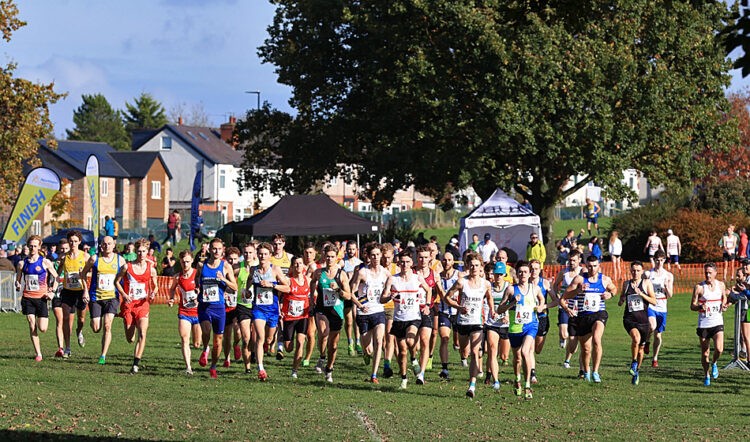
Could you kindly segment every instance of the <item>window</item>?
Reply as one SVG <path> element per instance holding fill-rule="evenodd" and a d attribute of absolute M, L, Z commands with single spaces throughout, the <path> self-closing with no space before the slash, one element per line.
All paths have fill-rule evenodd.
<path fill-rule="evenodd" d="M 226 185 L 226 170 L 224 169 L 220 169 L 219 172 L 219 188 L 221 189 L 225 189 Z"/>
<path fill-rule="evenodd" d="M 105 197 L 108 196 L 108 185 L 109 181 L 106 179 L 101 179 L 100 186 L 100 194 Z"/>
<path fill-rule="evenodd" d="M 152 181 L 151 184 L 151 198 L 154 199 L 161 199 L 161 182 L 159 181 Z"/>
<path fill-rule="evenodd" d="M 172 141 L 171 137 L 167 136 L 162 136 L 161 139 L 161 150 L 171 150 L 172 146 Z"/>
<path fill-rule="evenodd" d="M 334 186 L 337 185 L 337 178 L 336 176 L 332 176 L 330 180 L 330 186 Z"/>
<path fill-rule="evenodd" d="M 34 235 L 41 235 L 42 233 L 42 225 L 41 220 L 34 220 L 32 223 L 31 230 L 31 234 Z"/>

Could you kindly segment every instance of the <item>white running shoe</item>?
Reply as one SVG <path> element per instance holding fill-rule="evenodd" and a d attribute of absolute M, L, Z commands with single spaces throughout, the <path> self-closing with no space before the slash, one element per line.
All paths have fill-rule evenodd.
<path fill-rule="evenodd" d="M 400 386 L 400 389 L 406 389 L 407 387 L 408 380 L 406 379 L 402 379 Z"/>
<path fill-rule="evenodd" d="M 79 346 L 81 347 L 85 347 L 86 342 L 83 334 L 82 331 L 78 333 L 77 337 Z"/>
<path fill-rule="evenodd" d="M 326 382 L 331 383 L 333 383 L 332 374 L 332 372 L 328 372 L 327 374 L 326 372 L 325 378 Z"/>

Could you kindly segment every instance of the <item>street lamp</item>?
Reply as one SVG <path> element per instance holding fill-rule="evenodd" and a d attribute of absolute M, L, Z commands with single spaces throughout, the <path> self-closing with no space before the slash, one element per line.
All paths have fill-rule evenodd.
<path fill-rule="evenodd" d="M 245 93 L 252 94 L 256 94 L 257 96 L 257 110 L 260 111 L 260 106 L 261 92 L 259 91 L 245 91 Z"/>

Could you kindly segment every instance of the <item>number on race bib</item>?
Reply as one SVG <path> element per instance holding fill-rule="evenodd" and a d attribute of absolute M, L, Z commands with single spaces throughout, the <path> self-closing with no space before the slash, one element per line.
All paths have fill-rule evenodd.
<path fill-rule="evenodd" d="M 256 305 L 273 305 L 273 289 L 268 287 L 259 287 L 258 292 L 256 296 Z"/>
<path fill-rule="evenodd" d="M 197 294 L 195 290 L 185 291 L 183 289 L 182 298 L 183 308 L 193 308 L 197 307 Z"/>
<path fill-rule="evenodd" d="M 33 274 L 29 274 L 25 275 L 25 285 L 27 290 L 32 291 L 36 291 L 40 289 L 39 279 L 39 275 Z"/>
<path fill-rule="evenodd" d="M 254 300 L 254 287 L 251 286 L 244 289 L 243 292 L 242 302 L 245 304 L 252 304 Z"/>
<path fill-rule="evenodd" d="M 303 315 L 305 302 L 303 301 L 295 300 L 291 300 L 289 306 L 289 312 L 290 316 L 294 317 L 298 317 Z"/>
<path fill-rule="evenodd" d="M 583 310 L 589 312 L 596 312 L 600 310 L 600 303 L 601 299 L 600 294 L 596 293 L 586 293 L 584 299 Z"/>
<path fill-rule="evenodd" d="M 632 294 L 627 296 L 628 311 L 633 312 L 644 311 L 644 305 L 643 300 L 641 296 L 636 294 Z"/>
<path fill-rule="evenodd" d="M 103 291 L 110 291 L 114 290 L 114 282 L 115 274 L 99 274 L 97 282 L 98 282 L 98 288 Z"/>
<path fill-rule="evenodd" d="M 218 285 L 214 284 L 210 284 L 203 287 L 203 302 L 210 303 L 215 302 L 219 302 L 220 298 Z"/>
<path fill-rule="evenodd" d="M 532 316 L 533 318 L 532 312 L 533 306 L 520 305 L 516 304 L 516 312 L 514 320 L 516 324 L 529 324 L 532 320 Z"/>
<path fill-rule="evenodd" d="M 326 307 L 333 307 L 337 303 L 338 299 L 338 293 L 334 290 L 330 288 L 322 288 L 323 298 L 323 305 Z"/>
<path fill-rule="evenodd" d="M 68 286 L 71 288 L 75 289 L 82 288 L 81 282 L 80 279 L 80 274 L 77 272 L 70 272 L 67 274 L 67 278 Z"/>
<path fill-rule="evenodd" d="M 234 293 L 225 292 L 225 303 L 226 307 L 232 308 L 237 306 L 237 295 L 238 294 Z"/>
<path fill-rule="evenodd" d="M 721 310 L 721 306 L 720 302 L 711 302 L 710 304 L 706 303 L 705 307 L 705 311 L 704 315 L 706 318 L 710 318 L 715 316 L 719 314 Z"/>
<path fill-rule="evenodd" d="M 381 296 L 382 290 L 383 289 L 373 289 L 367 294 L 367 298 L 368 302 L 379 302 Z"/>
<path fill-rule="evenodd" d="M 129 288 L 129 296 L 134 300 L 141 300 L 146 298 L 146 291 L 145 284 L 131 281 Z"/>

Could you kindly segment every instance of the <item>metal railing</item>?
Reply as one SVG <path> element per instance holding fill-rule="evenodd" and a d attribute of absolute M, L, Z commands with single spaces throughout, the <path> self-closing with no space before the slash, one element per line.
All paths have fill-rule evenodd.
<path fill-rule="evenodd" d="M 5 271 L 0 271 L 0 311 L 5 312 L 9 311 L 16 312 L 22 311 L 20 303 L 21 299 L 21 294 L 15 290 L 15 272 Z"/>

